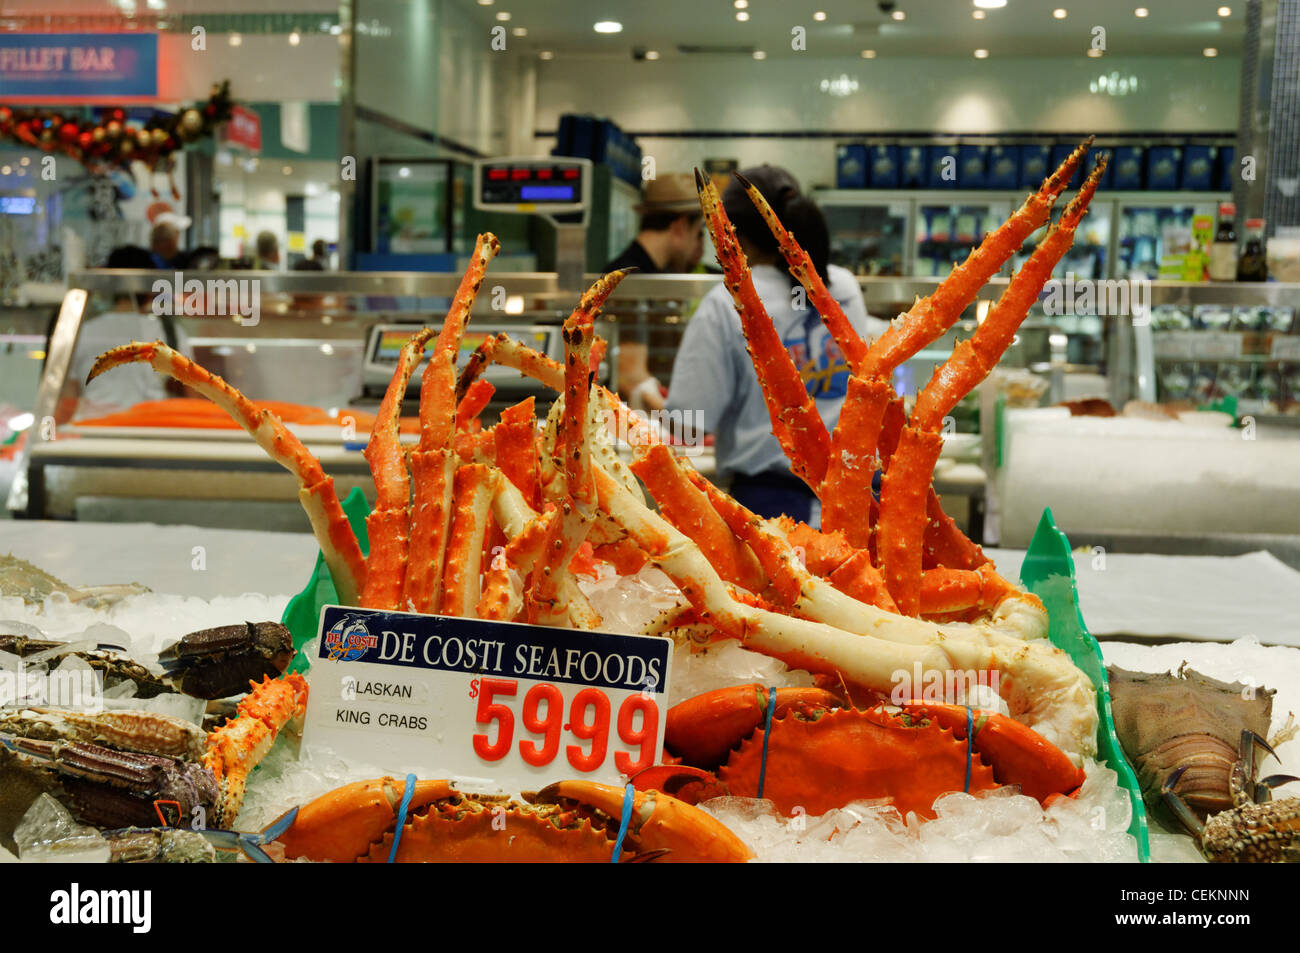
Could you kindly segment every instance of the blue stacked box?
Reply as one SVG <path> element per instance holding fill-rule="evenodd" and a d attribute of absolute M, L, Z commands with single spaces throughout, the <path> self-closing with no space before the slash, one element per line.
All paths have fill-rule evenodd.
<path fill-rule="evenodd" d="M 837 146 L 836 165 L 836 179 L 837 189 L 858 189 L 867 187 L 868 176 L 867 147 L 860 144 L 851 144 Z"/>
<path fill-rule="evenodd" d="M 1120 191 L 1139 190 L 1143 188 L 1143 182 L 1145 151 L 1141 146 L 1121 146 L 1114 149 L 1111 162 L 1113 169 L 1112 183 L 1115 190 Z"/>
<path fill-rule="evenodd" d="M 989 147 L 982 145 L 960 145 L 957 155 L 957 187 L 965 189 L 979 189 L 988 187 L 988 167 Z"/>
<path fill-rule="evenodd" d="M 924 147 L 918 146 L 902 146 L 900 150 L 900 174 L 899 185 L 904 188 L 920 188 L 925 187 L 927 176 L 926 151 Z"/>
<path fill-rule="evenodd" d="M 1218 151 L 1215 173 L 1215 188 L 1220 191 L 1233 191 L 1238 164 L 1236 159 L 1235 146 L 1221 146 Z"/>
<path fill-rule="evenodd" d="M 1036 190 L 1048 173 L 1051 154 L 1050 146 L 1045 145 L 1023 145 L 1019 147 L 1020 165 L 1020 187 Z"/>
<path fill-rule="evenodd" d="M 1216 151 L 1214 147 L 1202 145 L 1189 145 L 1184 148 L 1181 175 L 1181 188 L 1185 190 L 1208 191 L 1213 185 Z"/>
<path fill-rule="evenodd" d="M 955 189 L 957 185 L 956 177 L 957 169 L 957 147 L 952 145 L 927 146 L 925 152 L 926 174 L 925 187 L 931 189 Z"/>
<path fill-rule="evenodd" d="M 899 145 L 878 145 L 868 148 L 868 172 L 869 184 L 874 188 L 898 188 L 900 183 Z"/>
<path fill-rule="evenodd" d="M 1181 169 L 1183 151 L 1180 147 L 1168 146 L 1152 146 L 1147 150 L 1146 161 L 1146 189 L 1155 191 L 1174 190 L 1179 188 L 1179 176 Z"/>
<path fill-rule="evenodd" d="M 988 188 L 1003 189 L 1017 189 L 1020 185 L 1020 149 L 1015 146 L 991 146 L 986 161 L 986 180 Z"/>

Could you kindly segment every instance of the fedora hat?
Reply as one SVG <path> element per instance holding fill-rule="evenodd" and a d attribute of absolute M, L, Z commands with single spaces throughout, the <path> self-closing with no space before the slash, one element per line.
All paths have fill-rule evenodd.
<path fill-rule="evenodd" d="M 683 213 L 700 212 L 700 204 L 693 177 L 686 173 L 669 173 L 657 177 L 644 183 L 641 200 L 634 210 L 639 214 L 659 212 L 679 212 Z"/>

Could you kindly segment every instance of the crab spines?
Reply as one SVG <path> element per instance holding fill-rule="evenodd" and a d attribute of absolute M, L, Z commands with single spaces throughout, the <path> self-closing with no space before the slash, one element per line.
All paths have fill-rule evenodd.
<path fill-rule="evenodd" d="M 719 689 L 690 698 L 670 708 L 665 720 L 665 747 L 691 765 L 706 769 L 715 768 L 724 762 L 729 752 L 745 738 L 763 725 L 767 717 L 768 689 L 757 683 Z M 840 706 L 841 700 L 829 691 L 814 687 L 787 687 L 776 689 L 773 717 L 783 717 L 794 708 L 829 709 Z"/>
<path fill-rule="evenodd" d="M 879 466 L 878 451 L 886 411 L 895 394 L 888 381 L 880 378 L 864 378 L 855 374 L 850 376 L 841 414 L 832 438 L 825 478 L 817 491 L 822 503 L 822 526 L 829 531 L 842 530 L 853 547 L 866 548 L 870 545 L 871 521 L 864 518 L 874 503 L 873 480 Z"/>
<path fill-rule="evenodd" d="M 724 272 L 724 280 L 739 315 L 755 370 L 769 413 L 774 433 L 791 463 L 792 472 L 816 492 L 825 476 L 826 461 L 830 447 L 830 437 L 804 382 L 779 336 L 754 286 L 745 257 L 715 187 L 696 170 L 697 188 L 719 262 Z"/>
<path fill-rule="evenodd" d="M 399 441 L 399 424 L 402 404 L 410 378 L 422 358 L 426 345 L 435 332 L 430 328 L 423 328 L 413 334 L 402 347 L 395 369 L 378 411 L 364 455 L 371 469 L 377 492 L 376 509 L 395 509 L 408 507 L 410 498 L 410 481 L 406 458 Z"/>
<path fill-rule="evenodd" d="M 919 615 L 923 541 L 926 525 L 926 499 L 932 474 L 942 450 L 943 440 L 938 433 L 920 431 L 909 427 L 904 429 L 890 466 L 886 469 L 882 478 L 880 515 L 877 538 L 877 552 L 885 582 L 901 614 L 911 616 Z"/>
<path fill-rule="evenodd" d="M 830 293 L 807 253 L 783 225 L 770 205 L 758 189 L 737 171 L 734 176 L 742 186 L 778 242 L 781 251 L 789 266 L 790 273 L 807 291 L 809 300 L 820 316 L 845 358 L 851 371 L 859 366 L 867 350 L 866 343 L 849 322 L 839 303 Z"/>
<path fill-rule="evenodd" d="M 345 863 L 356 861 L 395 824 L 399 807 L 405 794 L 406 781 L 386 776 L 380 779 L 356 782 L 334 790 L 301 807 L 289 828 L 275 839 L 284 845 L 286 857 Z M 408 808 L 413 813 L 423 812 L 436 802 L 452 796 L 456 793 L 448 781 L 430 780 L 416 782 Z"/>

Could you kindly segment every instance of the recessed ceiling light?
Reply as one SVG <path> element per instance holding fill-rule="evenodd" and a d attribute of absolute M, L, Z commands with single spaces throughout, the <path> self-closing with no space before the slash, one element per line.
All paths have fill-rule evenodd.
<path fill-rule="evenodd" d="M 242 36 L 238 33 L 232 33 L 229 37 L 229 45 L 234 46 L 240 46 L 242 42 Z"/>
<path fill-rule="evenodd" d="M 410 168 L 404 166 L 399 168 L 398 173 L 399 173 L 399 177 L 406 178 L 410 176 L 411 172 Z"/>
<path fill-rule="evenodd" d="M 1066 10 L 1063 8 L 1058 8 L 1053 11 L 1053 17 L 1057 19 L 1065 19 L 1068 15 Z"/>
<path fill-rule="evenodd" d="M 539 51 L 539 58 L 543 60 L 549 60 L 553 59 L 554 55 L 552 51 L 547 50 Z"/>
<path fill-rule="evenodd" d="M 622 23 L 615 21 L 600 21 L 594 24 L 593 28 L 595 32 L 609 34 L 621 32 L 623 28 Z"/>
<path fill-rule="evenodd" d="M 1223 17 L 1230 17 L 1232 12 L 1230 7 L 1222 6 L 1217 9 L 1218 16 Z"/>
<path fill-rule="evenodd" d="M 1007 0 L 973 0 L 976 7 L 987 9 L 999 9 L 1006 6 Z"/>
<path fill-rule="evenodd" d="M 507 22 L 511 20 L 512 14 L 506 11 L 500 11 L 495 14 L 495 20 L 502 22 Z"/>
<path fill-rule="evenodd" d="M 292 168 L 289 164 L 282 167 L 282 173 L 286 176 L 292 175 Z"/>
<path fill-rule="evenodd" d="M 301 37 L 298 31 L 295 30 L 289 34 L 288 39 L 289 44 L 293 46 L 299 45 Z"/>
<path fill-rule="evenodd" d="M 813 13 L 813 19 L 818 22 L 826 20 L 827 14 L 823 11 L 818 11 Z"/>
<path fill-rule="evenodd" d="M 1203 49 L 1203 55 L 1206 57 L 1216 57 L 1218 54 L 1218 50 L 1212 47 Z"/>
<path fill-rule="evenodd" d="M 870 59 L 872 58 L 876 58 L 877 52 L 873 49 L 864 49 L 861 54 L 862 58 Z"/>
<path fill-rule="evenodd" d="M 989 57 L 989 50 L 981 48 L 974 50 L 974 54 L 975 58 L 983 59 Z"/>
<path fill-rule="evenodd" d="M 975 9 L 977 10 L 972 11 L 972 17 L 978 20 L 982 20 L 986 18 L 986 14 L 984 10 L 980 9 Z"/>
<path fill-rule="evenodd" d="M 1092 58 L 1098 58 L 1103 55 L 1103 51 L 1099 49 L 1095 48 L 1088 48 L 1087 55 Z"/>
<path fill-rule="evenodd" d="M 655 50 L 647 50 L 645 54 L 645 60 L 658 60 L 660 56 L 659 52 Z"/>
<path fill-rule="evenodd" d="M 904 11 L 900 10 L 894 10 L 891 15 L 892 19 L 897 21 L 901 21 L 905 19 L 906 15 Z"/>
<path fill-rule="evenodd" d="M 766 52 L 761 50 L 757 50 L 752 53 L 754 60 L 764 60 L 766 57 Z"/>
<path fill-rule="evenodd" d="M 749 20 L 750 16 L 748 12 L 741 10 L 736 13 L 735 16 L 736 20 L 740 22 L 745 22 Z"/>
<path fill-rule="evenodd" d="M 527 34 L 527 29 L 523 27 L 516 27 L 511 30 L 513 36 L 520 37 L 525 37 Z"/>
<path fill-rule="evenodd" d="M 492 5 L 496 0 L 477 0 L 478 5 L 488 6 Z"/>
<path fill-rule="evenodd" d="M 1139 7 L 1134 10 L 1134 15 L 1139 18 L 1146 18 L 1149 14 L 1149 10 L 1144 7 Z"/>
<path fill-rule="evenodd" d="M 734 0 L 734 4 L 733 4 L 736 9 L 746 9 L 748 6 L 748 0 Z"/>

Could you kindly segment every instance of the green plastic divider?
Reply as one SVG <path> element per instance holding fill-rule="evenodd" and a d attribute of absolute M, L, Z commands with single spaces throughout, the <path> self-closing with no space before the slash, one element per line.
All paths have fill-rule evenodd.
<path fill-rule="evenodd" d="M 305 588 L 291 599 L 280 620 L 291 632 L 295 656 L 289 671 L 300 674 L 305 673 L 310 666 L 310 659 L 303 650 L 304 644 L 316 636 L 322 606 L 339 603 L 338 593 L 331 575 L 322 555 L 318 553 L 313 573 Z M 341 504 L 364 555 L 368 555 L 369 547 L 366 520 L 371 508 L 360 488 L 354 488 Z"/>
<path fill-rule="evenodd" d="M 1119 784 L 1127 790 L 1132 807 L 1132 818 L 1129 828 L 1137 843 L 1138 860 L 1143 863 L 1150 862 L 1150 853 L 1147 815 L 1136 775 L 1125 755 L 1115 732 L 1108 680 L 1099 645 L 1086 628 L 1079 606 L 1075 570 L 1068 539 L 1056 525 L 1049 507 L 1043 513 L 1021 568 L 1021 581 L 1029 591 L 1041 599 L 1048 612 L 1050 641 L 1069 655 L 1074 662 L 1091 680 L 1096 691 L 1099 720 L 1097 734 L 1098 754 L 1118 776 Z"/>

